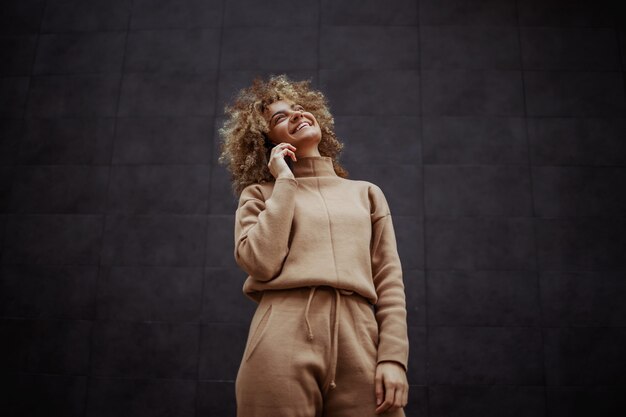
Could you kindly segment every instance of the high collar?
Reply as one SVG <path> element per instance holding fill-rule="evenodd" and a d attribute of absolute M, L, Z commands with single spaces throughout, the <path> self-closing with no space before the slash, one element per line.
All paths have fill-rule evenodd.
<path fill-rule="evenodd" d="M 332 157 L 326 156 L 308 156 L 306 157 L 300 157 L 295 161 L 291 161 L 292 165 L 292 171 L 295 177 L 309 177 L 332 176 L 337 176 L 333 167 Z"/>

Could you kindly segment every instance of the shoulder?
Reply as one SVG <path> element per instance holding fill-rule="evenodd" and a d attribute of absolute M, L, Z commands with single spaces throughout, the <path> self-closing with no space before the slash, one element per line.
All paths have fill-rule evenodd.
<path fill-rule="evenodd" d="M 366 180 L 349 179 L 345 179 L 346 181 L 350 181 L 357 187 L 361 188 L 367 192 L 370 199 L 375 199 L 379 200 L 382 199 L 386 199 L 383 190 L 376 184 Z"/>
<path fill-rule="evenodd" d="M 259 200 L 264 201 L 271 196 L 272 191 L 275 185 L 275 181 L 268 181 L 261 183 L 252 183 L 246 186 L 241 192 L 239 197 L 239 201 L 240 205 L 244 203 L 249 200 Z"/>
<path fill-rule="evenodd" d="M 371 216 L 373 221 L 390 214 L 390 209 L 384 193 L 381 187 L 372 182 L 365 180 L 345 179 L 348 181 L 352 181 L 355 187 L 360 187 L 362 193 L 367 196 L 369 204 Z"/>

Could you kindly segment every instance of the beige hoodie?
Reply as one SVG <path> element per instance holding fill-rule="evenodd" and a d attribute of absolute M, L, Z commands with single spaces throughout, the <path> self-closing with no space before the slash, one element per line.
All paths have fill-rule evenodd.
<path fill-rule="evenodd" d="M 409 348 L 408 344 L 405 297 L 401 266 L 389 207 L 381 188 L 367 181 L 346 179 L 336 175 L 330 156 L 299 157 L 293 162 L 292 171 L 295 178 L 280 178 L 273 182 L 249 185 L 241 193 L 235 220 L 235 260 L 240 267 L 249 274 L 243 286 L 243 292 L 255 301 L 260 301 L 262 291 L 267 290 L 325 285 L 357 292 L 375 305 L 375 315 L 379 327 L 378 362 L 390 360 L 398 362 L 407 370 Z"/>

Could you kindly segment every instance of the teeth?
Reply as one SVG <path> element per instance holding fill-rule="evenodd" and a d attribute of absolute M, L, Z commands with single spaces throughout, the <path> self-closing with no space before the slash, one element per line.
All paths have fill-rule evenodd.
<path fill-rule="evenodd" d="M 302 123 L 301 126 L 300 124 L 296 130 L 297 131 L 298 131 L 305 126 L 311 126 L 307 123 Z"/>

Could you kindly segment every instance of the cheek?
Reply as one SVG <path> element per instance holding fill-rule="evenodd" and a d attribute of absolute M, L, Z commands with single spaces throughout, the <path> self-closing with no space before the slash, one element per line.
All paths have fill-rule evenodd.
<path fill-rule="evenodd" d="M 286 138 L 290 137 L 286 126 L 280 125 L 282 126 L 276 126 L 270 133 L 270 138 L 276 142 L 278 142 L 282 141 Z"/>

